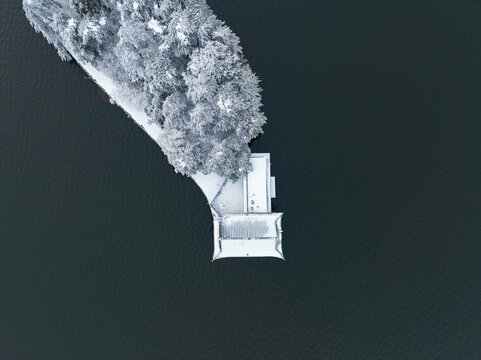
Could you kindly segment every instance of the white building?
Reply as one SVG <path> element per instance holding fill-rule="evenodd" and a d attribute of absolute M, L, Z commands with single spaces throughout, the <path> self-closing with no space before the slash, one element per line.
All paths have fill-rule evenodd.
<path fill-rule="evenodd" d="M 271 198 L 275 198 L 275 178 L 270 176 L 270 154 L 251 154 L 250 161 L 253 169 L 245 176 L 236 181 L 232 181 L 213 174 L 205 175 L 199 174 L 193 177 L 206 196 L 212 210 L 214 225 L 214 251 L 213 260 L 228 257 L 275 257 L 283 259 L 282 246 L 282 234 L 281 221 L 282 213 L 271 213 Z"/>

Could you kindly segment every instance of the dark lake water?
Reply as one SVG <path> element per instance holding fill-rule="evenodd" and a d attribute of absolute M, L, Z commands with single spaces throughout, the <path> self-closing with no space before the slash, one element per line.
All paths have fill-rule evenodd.
<path fill-rule="evenodd" d="M 75 63 L 62 63 L 51 46 L 29 26 L 17 0 L 0 0 L 0 360 L 171 359 L 481 359 L 481 3 L 477 1 L 275 1 L 208 0 L 216 13 L 239 35 L 252 68 L 262 80 L 264 108 L 269 120 L 264 135 L 252 144 L 253 151 L 271 153 L 273 173 L 277 180 L 276 210 L 283 212 L 285 262 L 274 259 L 232 259 L 212 262 L 212 221 L 204 196 L 191 180 L 175 174 L 158 147 L 118 108 L 103 101 L 96 86 Z"/>

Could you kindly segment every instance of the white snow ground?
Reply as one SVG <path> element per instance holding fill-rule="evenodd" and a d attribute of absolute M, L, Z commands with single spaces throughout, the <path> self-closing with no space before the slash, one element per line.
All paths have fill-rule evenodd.
<path fill-rule="evenodd" d="M 236 181 L 227 180 L 224 184 L 219 193 L 214 200 L 211 205 L 211 206 L 215 208 L 219 215 L 228 214 L 236 214 L 244 212 L 244 198 L 243 183 L 242 178 Z"/>

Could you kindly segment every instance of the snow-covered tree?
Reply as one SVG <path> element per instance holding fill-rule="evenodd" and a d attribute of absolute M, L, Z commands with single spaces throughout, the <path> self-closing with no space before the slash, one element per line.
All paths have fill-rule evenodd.
<path fill-rule="evenodd" d="M 249 170 L 249 150 L 247 144 L 240 142 L 235 136 L 221 140 L 214 140 L 210 151 L 208 154 L 205 165 L 207 172 L 214 172 L 222 176 L 228 177 L 232 178 L 233 170 L 238 174 L 243 174 Z"/>
<path fill-rule="evenodd" d="M 76 10 L 79 14 L 84 14 L 82 15 L 98 13 L 101 11 L 102 7 L 102 1 L 100 0 L 70 0 L 70 4 L 72 8 Z"/>
<path fill-rule="evenodd" d="M 36 31 L 41 32 L 57 49 L 62 59 L 70 61 L 72 55 L 82 63 L 91 63 L 116 81 L 128 93 L 135 93 L 139 96 L 131 96 L 131 101 L 145 110 L 153 124 L 161 127 L 163 136 L 158 141 L 176 171 L 189 176 L 199 171 L 206 173 L 215 172 L 223 176 L 235 178 L 248 171 L 249 150 L 248 143 L 262 132 L 262 126 L 266 120 L 261 110 L 261 100 L 258 80 L 243 57 L 238 37 L 221 21 L 215 16 L 204 0 L 22 0 L 26 14 Z"/>
<path fill-rule="evenodd" d="M 56 24 L 56 17 L 62 12 L 62 8 L 56 3 L 49 0 L 30 0 L 23 3 L 27 19 L 29 20 L 36 32 L 41 32 L 45 39 L 57 49 L 58 53 L 62 60 L 69 61 L 72 59 L 68 51 L 65 47 L 62 42 L 61 36 L 58 31 L 59 30 Z"/>
<path fill-rule="evenodd" d="M 163 126 L 168 129 L 177 129 L 185 131 L 188 131 L 191 127 L 188 114 L 189 110 L 189 102 L 187 98 L 184 93 L 176 92 L 166 97 L 162 107 L 162 114 L 164 118 Z"/>

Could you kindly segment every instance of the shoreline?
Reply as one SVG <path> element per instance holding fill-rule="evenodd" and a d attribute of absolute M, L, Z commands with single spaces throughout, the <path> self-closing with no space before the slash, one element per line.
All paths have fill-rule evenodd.
<path fill-rule="evenodd" d="M 130 103 L 126 101 L 119 95 L 120 88 L 113 79 L 100 70 L 96 68 L 91 64 L 85 64 L 81 63 L 70 49 L 68 49 L 72 58 L 82 69 L 110 98 L 110 104 L 119 106 L 159 147 L 162 152 L 162 148 L 159 142 L 159 138 L 163 135 L 161 127 L 152 121 L 145 111 L 137 108 Z M 206 174 L 198 172 L 190 176 L 186 176 L 191 178 L 201 190 L 206 198 L 209 206 L 224 184 L 228 179 L 220 176 L 214 173 Z M 181 174 L 179 176 L 185 176 Z"/>

